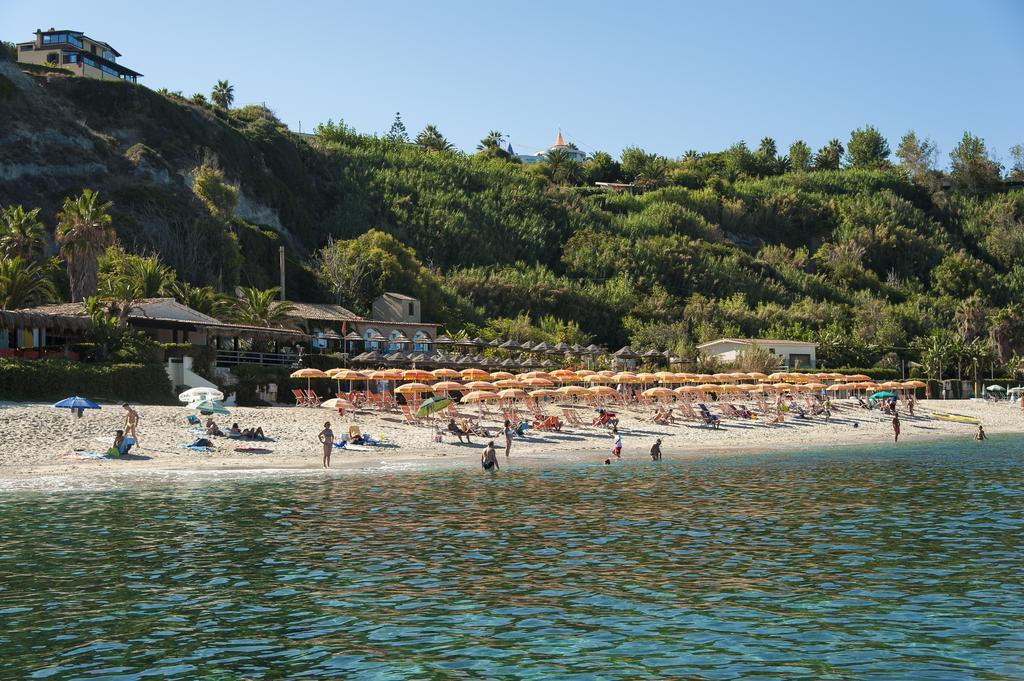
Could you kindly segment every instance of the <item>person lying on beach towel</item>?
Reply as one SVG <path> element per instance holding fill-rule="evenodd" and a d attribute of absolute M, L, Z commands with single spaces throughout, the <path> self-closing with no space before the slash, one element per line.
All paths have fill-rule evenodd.
<path fill-rule="evenodd" d="M 207 420 L 205 424 L 206 432 L 208 435 L 212 435 L 223 436 L 224 434 L 211 416 Z"/>
<path fill-rule="evenodd" d="M 228 432 L 228 437 L 235 438 L 265 440 L 266 438 L 262 427 L 242 429 L 240 428 L 237 422 L 232 425 Z"/>

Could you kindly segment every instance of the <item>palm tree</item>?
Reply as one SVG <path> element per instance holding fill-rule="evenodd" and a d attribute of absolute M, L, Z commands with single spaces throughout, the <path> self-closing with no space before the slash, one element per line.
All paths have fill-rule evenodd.
<path fill-rule="evenodd" d="M 54 301 L 56 295 L 55 288 L 43 270 L 36 264 L 19 257 L 9 258 L 0 258 L 0 309 L 11 310 L 32 307 Z"/>
<path fill-rule="evenodd" d="M 216 105 L 224 109 L 229 109 L 234 101 L 234 95 L 233 86 L 226 80 L 218 80 L 211 93 L 211 101 Z"/>
<path fill-rule="evenodd" d="M 999 361 L 1006 362 L 1010 359 L 1020 336 L 1022 310 L 1020 305 L 1012 303 L 1006 307 L 998 309 L 991 315 L 989 332 L 991 340 L 995 348 Z"/>
<path fill-rule="evenodd" d="M 234 300 L 231 315 L 232 320 L 238 323 L 254 326 L 269 327 L 280 327 L 286 324 L 295 308 L 291 303 L 276 300 L 280 290 L 276 287 L 263 290 L 255 288 L 240 288 L 240 296 Z"/>
<path fill-rule="evenodd" d="M 583 167 L 581 163 L 572 158 L 566 149 L 556 148 L 546 153 L 546 162 L 549 179 L 554 183 L 565 184 L 577 184 L 583 179 Z"/>
<path fill-rule="evenodd" d="M 198 287 L 183 281 L 173 281 L 168 288 L 168 292 L 180 303 L 194 310 L 218 319 L 223 315 L 227 315 L 231 301 L 224 296 L 215 292 L 213 288 L 209 286 Z"/>
<path fill-rule="evenodd" d="M 504 140 L 503 132 L 495 130 L 491 130 L 480 142 L 477 146 L 477 151 L 484 157 L 495 159 L 509 159 L 508 151 L 501 146 Z"/>
<path fill-rule="evenodd" d="M 163 264 L 155 257 L 146 257 L 144 258 L 132 258 L 127 262 L 123 276 L 131 279 L 135 284 L 143 298 L 153 298 L 169 294 L 171 286 L 177 278 L 173 269 Z"/>
<path fill-rule="evenodd" d="M 437 152 L 451 151 L 454 149 L 453 145 L 441 134 L 437 127 L 432 124 L 428 124 L 415 138 L 415 143 L 431 151 L 439 151 Z"/>
<path fill-rule="evenodd" d="M 39 207 L 26 212 L 22 205 L 8 206 L 0 212 L 0 256 L 10 258 L 21 257 L 27 260 L 36 260 L 42 253 L 45 243 L 44 226 L 38 219 Z"/>
<path fill-rule="evenodd" d="M 80 301 L 95 294 L 98 274 L 98 260 L 107 248 L 116 242 L 116 235 L 109 212 L 112 202 L 100 203 L 98 194 L 90 189 L 85 189 L 80 197 L 66 197 L 62 210 L 57 217 L 56 240 L 67 266 L 73 301 Z"/>

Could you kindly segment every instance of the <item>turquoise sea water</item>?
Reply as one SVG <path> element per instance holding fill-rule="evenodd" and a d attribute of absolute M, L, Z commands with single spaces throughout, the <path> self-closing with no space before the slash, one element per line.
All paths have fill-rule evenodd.
<path fill-rule="evenodd" d="M 0 495 L 0 678 L 125 679 L 168 677 L 195 679 L 276 678 L 778 679 L 1024 679 L 1024 449 L 1018 440 L 819 452 L 516 470 L 510 465 L 496 475 L 470 471 L 217 483 L 150 490 Z"/>

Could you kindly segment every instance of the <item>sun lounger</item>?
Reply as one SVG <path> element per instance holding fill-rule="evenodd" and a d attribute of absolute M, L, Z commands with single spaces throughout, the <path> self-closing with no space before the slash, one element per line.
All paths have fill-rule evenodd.
<path fill-rule="evenodd" d="M 699 416 L 706 425 L 711 425 L 714 429 L 718 429 L 720 427 L 721 421 L 720 417 L 712 414 L 705 403 L 698 403 L 698 407 L 700 412 Z"/>
<path fill-rule="evenodd" d="M 307 403 L 308 406 L 317 406 L 321 403 L 321 399 L 317 396 L 315 392 L 311 390 L 305 391 Z"/>
<path fill-rule="evenodd" d="M 420 421 L 415 415 L 408 404 L 401 405 L 401 409 L 405 422 L 410 423 L 416 425 L 421 425 Z"/>
<path fill-rule="evenodd" d="M 307 406 L 307 400 L 302 390 L 298 389 L 294 389 L 290 392 L 292 392 L 295 398 L 296 402 L 296 406 Z"/>

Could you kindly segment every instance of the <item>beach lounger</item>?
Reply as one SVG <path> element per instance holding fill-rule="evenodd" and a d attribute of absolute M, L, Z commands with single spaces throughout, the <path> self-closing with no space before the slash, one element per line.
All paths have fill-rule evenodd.
<path fill-rule="evenodd" d="M 307 403 L 307 406 L 317 406 L 321 403 L 321 399 L 317 396 L 315 392 L 311 390 L 305 391 Z"/>
<path fill-rule="evenodd" d="M 718 429 L 721 425 L 721 421 L 720 417 L 712 414 L 706 404 L 702 403 L 698 403 L 698 407 L 700 412 L 699 416 L 706 425 L 711 425 L 714 429 Z"/>
<path fill-rule="evenodd" d="M 401 409 L 405 422 L 416 425 L 421 425 L 420 421 L 415 415 L 408 404 L 401 405 Z"/>
<path fill-rule="evenodd" d="M 307 401 L 305 396 L 302 390 L 298 389 L 294 389 L 290 392 L 292 392 L 295 398 L 296 402 L 296 406 L 307 406 Z"/>

